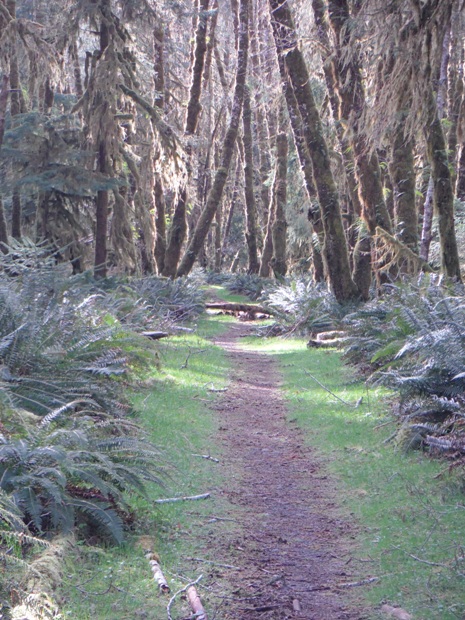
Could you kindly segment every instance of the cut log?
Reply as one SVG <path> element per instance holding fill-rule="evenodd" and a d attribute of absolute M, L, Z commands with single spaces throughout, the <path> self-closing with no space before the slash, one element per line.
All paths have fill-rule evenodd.
<path fill-rule="evenodd" d="M 156 340 L 168 337 L 170 336 L 170 334 L 165 332 L 157 331 L 145 331 L 140 333 L 142 334 L 142 335 L 150 339 Z"/>
<path fill-rule="evenodd" d="M 155 554 L 150 552 L 145 555 L 146 559 L 149 561 L 154 579 L 157 583 L 159 587 L 161 592 L 165 594 L 170 593 L 170 588 L 164 575 L 159 564 L 159 557 Z"/>
<path fill-rule="evenodd" d="M 199 596 L 195 587 L 196 586 L 190 586 L 187 590 L 187 598 L 192 610 L 196 620 L 208 620 L 207 615 L 204 609 Z"/>

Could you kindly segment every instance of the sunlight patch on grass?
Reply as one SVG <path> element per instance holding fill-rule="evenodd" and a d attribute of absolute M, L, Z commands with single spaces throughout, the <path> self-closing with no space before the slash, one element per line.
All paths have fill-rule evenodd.
<path fill-rule="evenodd" d="M 365 600 L 373 608 L 372 619 L 383 617 L 378 610 L 383 602 L 403 607 L 417 620 L 454 620 L 464 618 L 463 578 L 465 573 L 465 500 L 462 481 L 453 473 L 447 473 L 447 463 L 435 461 L 418 452 L 404 453 L 396 449 L 395 443 L 389 440 L 396 428 L 390 410 L 393 397 L 387 390 L 368 388 L 341 362 L 338 351 L 307 349 L 304 341 L 297 339 L 270 339 L 262 341 L 248 338 L 243 346 L 274 355 L 279 362 L 285 381 L 284 389 L 289 405 L 289 418 L 303 429 L 308 441 L 334 476 L 338 487 L 337 496 L 344 512 L 352 515 L 360 532 L 357 550 L 350 563 L 363 576 L 379 578 L 373 585 L 357 589 L 354 595 Z"/>
<path fill-rule="evenodd" d="M 208 500 L 157 505 L 139 500 L 132 501 L 137 515 L 137 530 L 153 539 L 154 551 L 159 555 L 162 567 L 173 591 L 204 574 L 199 590 L 207 608 L 211 594 L 201 586 L 208 585 L 214 567 L 191 560 L 195 558 L 212 561 L 209 539 L 221 535 L 226 539 L 234 535 L 236 524 L 228 521 L 214 521 L 218 517 L 228 517 L 232 510 L 222 492 L 223 482 L 222 465 L 195 455 L 210 455 L 221 460 L 221 446 L 214 442 L 222 419 L 207 406 L 218 396 L 209 389 L 221 389 L 227 382 L 228 364 L 222 351 L 203 337 L 213 335 L 220 335 L 226 322 L 200 320 L 195 333 L 172 337 L 159 344 L 161 371 L 155 370 L 141 381 L 141 388 L 134 393 L 133 402 L 150 440 L 163 450 L 167 471 L 166 487 L 151 489 L 151 498 L 190 496 L 208 492 L 212 495 Z M 79 568 L 70 566 L 70 573 L 79 573 L 78 587 L 71 581 L 65 589 L 66 604 L 63 609 L 64 617 L 82 620 L 134 619 L 138 616 L 153 620 L 166 617 L 167 598 L 160 595 L 143 552 L 136 544 L 137 538 L 129 533 L 127 543 L 119 548 L 83 550 Z M 190 613 L 186 602 L 179 600 L 172 610 L 176 617 L 187 617 Z"/>

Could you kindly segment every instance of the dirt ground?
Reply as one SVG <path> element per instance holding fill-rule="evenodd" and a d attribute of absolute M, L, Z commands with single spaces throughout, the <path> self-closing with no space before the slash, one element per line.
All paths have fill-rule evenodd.
<path fill-rule="evenodd" d="M 227 577 L 234 581 L 234 596 L 227 600 L 218 617 L 230 619 L 255 620 L 287 619 L 326 620 L 359 620 L 366 617 L 363 610 L 355 610 L 349 596 L 362 576 L 353 572 L 350 552 L 355 526 L 346 518 L 341 518 L 333 483 L 309 448 L 304 445 L 302 433 L 291 423 L 286 421 L 286 409 L 279 388 L 281 377 L 275 361 L 267 355 L 241 349 L 241 337 L 250 331 L 248 324 L 236 323 L 216 343 L 225 349 L 231 361 L 232 373 L 230 388 L 217 400 L 215 405 L 221 416 L 220 436 L 224 446 L 224 464 L 228 483 L 225 492 L 230 502 L 238 506 L 243 537 L 234 545 L 218 542 L 217 556 L 220 562 L 235 564 L 240 560 L 240 571 L 233 572 Z"/>

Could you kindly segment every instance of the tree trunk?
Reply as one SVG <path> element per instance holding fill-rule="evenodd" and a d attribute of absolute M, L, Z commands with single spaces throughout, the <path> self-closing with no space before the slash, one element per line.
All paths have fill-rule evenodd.
<path fill-rule="evenodd" d="M 305 140 L 312 161 L 313 173 L 322 214 L 325 237 L 324 249 L 331 287 L 338 301 L 342 302 L 358 297 L 358 291 L 351 277 L 347 247 L 337 191 L 331 169 L 330 158 L 318 112 L 310 86 L 310 77 L 302 53 L 298 44 L 295 28 L 289 5 L 278 0 L 270 0 L 271 19 L 278 56 L 282 56 L 299 106 L 299 111 L 303 124 Z"/>
<path fill-rule="evenodd" d="M 94 278 L 105 278 L 107 275 L 107 236 L 108 220 L 109 194 L 107 190 L 101 190 L 97 191 L 96 208 L 95 250 L 94 267 Z M 98 162 L 98 171 L 105 175 L 109 174 L 109 165 L 105 141 L 101 140 L 99 145 Z"/>
<path fill-rule="evenodd" d="M 268 214 L 268 218 L 266 231 L 264 241 L 259 272 L 260 277 L 268 278 L 271 273 L 271 262 L 273 255 L 273 238 L 272 234 L 275 215 L 275 192 L 274 188 L 276 180 L 276 177 L 272 186 L 272 192 L 269 197 L 270 203 L 267 209 Z"/>
<path fill-rule="evenodd" d="M 243 114 L 243 131 L 244 165 L 245 196 L 246 214 L 246 238 L 248 250 L 248 274 L 256 274 L 259 270 L 259 265 L 257 243 L 257 215 L 254 191 L 254 172 L 253 151 L 254 147 L 252 135 L 252 112 L 250 102 L 250 92 L 246 86 L 244 95 Z"/>
<path fill-rule="evenodd" d="M 434 206 L 434 202 L 433 198 L 434 194 L 434 181 L 431 173 L 430 172 L 427 188 L 423 205 L 423 218 L 420 249 L 420 258 L 426 262 L 428 261 L 430 246 L 432 239 L 432 227 Z"/>
<path fill-rule="evenodd" d="M 95 249 L 94 262 L 94 278 L 105 278 L 107 274 L 107 234 L 108 224 L 109 194 L 108 190 L 100 190 L 97 192 L 96 205 Z M 107 18 L 111 8 L 110 0 L 102 0 L 101 8 L 100 41 L 100 55 L 103 55 L 110 42 L 110 30 Z M 97 158 L 97 170 L 104 175 L 110 175 L 110 165 L 105 137 L 101 135 L 104 130 L 101 126 L 97 140 L 98 153 Z"/>
<path fill-rule="evenodd" d="M 155 222 L 156 234 L 155 251 L 154 251 L 157 268 L 159 274 L 163 274 L 166 249 L 166 240 L 165 201 L 162 183 L 158 173 L 156 173 L 155 176 L 154 192 L 155 212 Z"/>
<path fill-rule="evenodd" d="M 238 155 L 237 160 L 235 178 L 228 213 L 223 235 L 222 249 L 223 255 L 225 252 L 225 250 L 229 236 L 235 211 L 235 207 L 238 200 L 239 194 L 239 190 L 241 174 L 241 161 Z"/>
<path fill-rule="evenodd" d="M 390 167 L 390 174 L 393 182 L 396 228 L 396 235 L 398 239 L 416 253 L 418 252 L 418 220 L 415 201 L 415 175 L 412 142 L 404 137 L 403 126 L 402 124 L 396 128 L 393 138 Z"/>
<path fill-rule="evenodd" d="M 11 47 L 9 63 L 10 69 L 10 111 L 13 127 L 15 123 L 14 118 L 21 113 L 21 101 L 19 69 L 18 65 L 17 48 L 16 32 L 14 32 Z M 21 224 L 22 212 L 21 199 L 19 189 L 15 187 L 12 194 L 12 213 L 11 217 L 12 225 L 12 237 L 19 240 L 21 239 Z M 16 20 L 16 0 L 7 0 L 7 8 L 13 21 Z"/>
<path fill-rule="evenodd" d="M 160 20 L 155 26 L 153 31 L 154 71 L 153 75 L 154 85 L 154 105 L 160 109 L 164 109 L 165 93 L 164 48 L 164 40 L 165 30 L 164 25 Z"/>
<path fill-rule="evenodd" d="M 359 183 L 359 194 L 362 205 L 362 215 L 372 236 L 378 225 L 388 232 L 392 230 L 391 220 L 384 200 L 381 173 L 377 156 L 375 151 L 371 151 L 363 134 L 360 130 L 359 123 L 365 108 L 365 97 L 360 67 L 355 57 L 348 61 L 343 55 L 343 50 L 352 44 L 351 37 L 351 17 L 348 6 L 347 0 L 329 0 L 328 5 L 330 23 L 336 37 L 337 45 L 337 73 L 336 86 L 339 97 L 340 105 L 338 118 L 351 126 L 352 143 L 356 164 L 356 173 Z"/>
<path fill-rule="evenodd" d="M 432 90 L 429 91 L 426 102 L 429 112 L 429 121 L 424 128 L 428 154 L 434 185 L 434 204 L 437 211 L 441 252 L 441 267 L 446 276 L 461 281 L 460 265 L 455 232 L 454 213 L 454 198 L 445 139 Z"/>
<path fill-rule="evenodd" d="M 5 74 L 3 77 L 0 93 L 0 149 L 3 143 L 5 128 L 6 113 L 8 101 L 9 87 L 9 76 Z M 2 197 L 0 193 L 0 250 L 4 253 L 8 253 L 8 234 Z"/>
<path fill-rule="evenodd" d="M 196 133 L 201 109 L 200 98 L 202 90 L 202 79 L 207 49 L 207 15 L 209 0 L 200 0 L 199 11 L 195 41 L 195 48 L 192 67 L 192 80 L 185 124 L 185 135 L 189 137 Z M 188 199 L 188 177 L 184 187 L 181 191 L 173 214 L 166 251 L 164 263 L 163 275 L 169 277 L 175 277 L 180 256 L 187 229 L 186 215 Z M 191 146 L 187 145 L 188 157 L 191 153 Z"/>
<path fill-rule="evenodd" d="M 271 263 L 274 273 L 276 277 L 284 277 L 287 271 L 286 253 L 287 231 L 286 211 L 287 197 L 287 170 L 288 142 L 286 133 L 282 132 L 276 138 L 277 145 L 276 178 L 276 214 L 272 228 L 273 248 L 273 257 Z"/>
<path fill-rule="evenodd" d="M 248 32 L 248 17 L 249 5 L 248 0 L 241 0 L 239 17 L 240 23 L 238 57 L 235 91 L 230 121 L 223 145 L 221 164 L 216 172 L 212 187 L 209 193 L 205 207 L 200 216 L 190 242 L 178 269 L 177 276 L 183 276 L 189 273 L 203 244 L 217 209 L 222 199 L 224 187 L 227 179 L 238 132 L 244 96 L 249 41 Z"/>

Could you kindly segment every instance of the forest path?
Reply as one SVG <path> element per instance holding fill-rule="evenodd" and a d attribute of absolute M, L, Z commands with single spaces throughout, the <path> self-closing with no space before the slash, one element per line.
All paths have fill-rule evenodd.
<path fill-rule="evenodd" d="M 318 620 L 360 620 L 365 615 L 348 607 L 348 585 L 354 578 L 348 567 L 350 541 L 354 533 L 353 525 L 340 516 L 332 482 L 309 447 L 305 446 L 302 432 L 286 419 L 286 407 L 279 387 L 282 379 L 276 362 L 271 356 L 241 348 L 240 338 L 250 333 L 250 326 L 237 322 L 215 342 L 225 350 L 231 362 L 231 380 L 228 390 L 216 401 L 215 408 L 221 417 L 220 440 L 223 444 L 227 485 L 225 493 L 232 504 L 238 505 L 243 536 L 233 544 L 225 539 L 212 543 L 218 546 L 215 554 L 220 560 L 240 566 L 240 571 L 231 573 L 229 577 L 234 584 L 234 598 L 222 609 L 221 618 L 249 620 L 293 619 Z"/>

